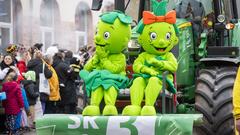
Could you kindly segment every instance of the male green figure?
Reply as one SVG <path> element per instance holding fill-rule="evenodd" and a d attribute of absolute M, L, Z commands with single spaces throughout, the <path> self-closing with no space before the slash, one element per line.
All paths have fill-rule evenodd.
<path fill-rule="evenodd" d="M 97 31 L 94 38 L 95 43 L 96 47 L 96 52 L 94 56 L 88 61 L 84 67 L 85 71 L 80 71 L 80 76 L 82 77 L 86 84 L 88 94 L 91 95 L 90 105 L 84 108 L 82 115 L 95 116 L 100 114 L 100 110 L 99 105 L 104 96 L 105 105 L 106 104 L 103 110 L 103 115 L 116 115 L 118 114 L 117 110 L 115 106 L 115 102 L 117 97 L 118 89 L 127 83 L 127 79 L 125 71 L 126 61 L 125 56 L 122 52 L 124 48 L 126 48 L 131 36 L 131 29 L 130 25 L 132 21 L 131 17 L 128 16 L 119 11 L 112 12 L 108 12 L 101 15 L 97 27 Z M 119 80 L 123 80 L 120 83 Z"/>
<path fill-rule="evenodd" d="M 152 13 L 148 11 L 143 11 L 143 24 L 139 24 L 138 31 L 140 34 L 138 41 L 145 51 L 145 52 L 141 53 L 138 57 L 134 62 L 133 67 L 134 72 L 138 78 L 135 78 L 131 87 L 130 86 L 131 105 L 125 107 L 123 111 L 123 115 L 127 115 L 132 116 L 142 115 L 146 116 L 156 115 L 156 111 L 154 107 L 154 104 L 162 88 L 162 76 L 163 71 L 169 71 L 173 74 L 177 69 L 177 61 L 173 54 L 169 51 L 178 43 L 178 39 L 175 32 L 174 24 L 176 20 L 176 12 L 172 11 L 168 12 L 165 16 L 156 16 Z M 173 77 L 170 73 L 167 77 L 168 86 L 173 88 L 172 89 L 173 94 L 176 92 L 173 86 Z M 143 108 L 141 108 L 141 104 L 143 100 L 145 94 L 145 104 Z"/>

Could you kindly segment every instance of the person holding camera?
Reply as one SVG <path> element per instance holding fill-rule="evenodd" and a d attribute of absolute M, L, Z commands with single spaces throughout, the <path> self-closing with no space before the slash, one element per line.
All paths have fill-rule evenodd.
<path fill-rule="evenodd" d="M 27 67 L 28 71 L 34 71 L 36 75 L 36 84 L 34 89 L 38 92 L 39 92 L 39 75 L 40 73 L 44 73 L 44 76 L 48 79 L 52 77 L 52 73 L 51 71 L 45 63 L 44 66 L 45 64 L 44 68 L 44 72 L 43 69 L 43 55 L 41 51 L 37 49 L 35 49 L 34 52 L 33 59 L 32 59 L 28 62 Z M 45 105 L 49 98 L 49 95 L 40 92 L 40 99 L 42 107 L 43 114 L 45 111 Z"/>

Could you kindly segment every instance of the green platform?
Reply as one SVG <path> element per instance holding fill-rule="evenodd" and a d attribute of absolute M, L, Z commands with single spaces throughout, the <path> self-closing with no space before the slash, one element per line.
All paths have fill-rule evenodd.
<path fill-rule="evenodd" d="M 44 115 L 43 118 L 36 120 L 37 135 L 80 135 L 84 134 L 89 135 L 191 135 L 192 133 L 193 125 L 198 124 L 202 122 L 202 114 L 167 114 L 155 116 L 99 116 L 91 117 L 79 115 L 57 114 L 51 114 L 47 115 Z"/>

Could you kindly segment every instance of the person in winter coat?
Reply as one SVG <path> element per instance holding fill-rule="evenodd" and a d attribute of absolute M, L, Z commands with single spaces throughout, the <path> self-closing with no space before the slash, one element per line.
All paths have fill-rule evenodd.
<path fill-rule="evenodd" d="M 53 65 L 52 65 L 56 72 L 59 80 L 60 91 L 60 95 L 61 99 L 59 103 L 58 104 L 58 108 L 61 108 L 61 109 L 59 109 L 59 113 L 65 113 L 64 109 L 62 109 L 67 103 L 71 98 L 73 98 L 68 96 L 69 89 L 67 89 L 67 81 L 69 78 L 69 76 L 71 76 L 73 72 L 70 71 L 72 71 L 70 67 L 64 62 L 64 57 L 62 53 L 60 52 L 59 52 L 55 54 L 53 58 Z"/>
<path fill-rule="evenodd" d="M 45 64 L 44 63 L 45 68 L 44 66 L 44 72 L 43 69 L 43 62 L 42 57 L 43 57 L 41 52 L 40 51 L 36 51 L 34 54 L 34 58 L 29 61 L 27 65 L 28 71 L 34 71 L 36 75 L 36 83 L 35 88 L 34 86 L 35 91 L 39 92 L 39 75 L 40 73 L 44 73 L 44 74 L 47 79 L 51 78 L 52 74 L 51 70 L 49 70 L 47 65 Z M 42 105 L 43 113 L 45 110 L 45 106 L 46 100 L 47 102 L 49 97 L 48 95 L 44 93 L 40 93 L 40 100 Z"/>
<path fill-rule="evenodd" d="M 71 60 L 70 58 L 70 68 L 71 68 L 68 72 L 72 75 L 68 77 L 66 84 L 66 91 L 67 91 L 65 95 L 63 96 L 67 97 L 71 97 L 72 98 L 67 98 L 69 99 L 65 101 L 64 110 L 65 112 L 63 113 L 72 114 L 76 114 L 77 112 L 76 108 L 77 104 L 77 86 L 75 82 L 75 80 L 79 79 L 80 63 L 80 59 L 79 59 L 75 57 L 74 56 Z"/>
<path fill-rule="evenodd" d="M 46 105 L 45 114 L 52 114 L 57 113 L 57 100 L 58 102 L 61 98 L 60 97 L 60 93 L 59 82 L 57 74 L 55 70 L 51 65 L 52 65 L 53 61 L 52 55 L 48 55 L 50 54 L 44 56 L 44 60 L 48 66 L 48 67 L 51 71 L 52 73 L 52 77 L 48 79 L 49 84 L 50 86 L 50 90 L 49 101 L 46 102 Z"/>
<path fill-rule="evenodd" d="M 70 65 L 70 61 L 73 57 L 73 52 L 69 50 L 65 50 L 67 51 L 64 51 L 65 56 L 64 58 L 65 64 L 66 62 L 69 66 Z"/>
<path fill-rule="evenodd" d="M 83 67 L 89 59 L 90 58 L 90 54 L 88 52 L 86 47 L 82 47 L 84 48 L 80 48 L 79 51 L 79 55 L 82 63 L 81 64 Z"/>
<path fill-rule="evenodd" d="M 0 65 L 0 66 L 2 70 L 6 68 L 9 68 L 11 66 L 15 66 L 14 58 L 11 56 L 13 55 L 7 54 L 3 57 L 3 60 Z"/>
<path fill-rule="evenodd" d="M 13 72 L 11 72 L 6 76 L 5 83 L 3 83 L 3 86 L 2 91 L 6 92 L 7 98 L 7 99 L 3 101 L 3 106 L 5 109 L 6 117 L 6 121 L 5 121 L 7 129 L 9 130 L 9 133 L 10 135 L 15 133 L 15 126 L 17 115 L 21 110 L 24 106 L 22 94 L 20 87 L 16 81 L 17 79 L 17 74 Z"/>
<path fill-rule="evenodd" d="M 23 75 L 25 79 L 25 80 L 22 81 L 22 83 L 27 94 L 27 98 L 30 106 L 34 106 L 36 103 L 36 101 L 39 96 L 39 92 L 34 89 L 35 87 L 36 75 L 34 71 L 29 71 L 25 73 L 23 73 Z"/>
<path fill-rule="evenodd" d="M 2 88 L 2 83 L 3 83 L 6 76 L 9 73 L 10 67 L 11 66 L 15 65 L 13 64 L 13 60 L 11 55 L 4 55 L 2 58 L 2 60 L 0 64 L 0 92 Z M 0 121 L 5 121 L 6 119 L 6 115 L 2 112 L 4 112 L 3 109 L 2 103 L 0 101 Z M 4 130 L 5 132 L 6 128 L 4 124 L 4 122 L 0 122 L 0 130 Z"/>
<path fill-rule="evenodd" d="M 35 87 L 36 75 L 34 71 L 29 71 L 25 73 L 23 73 L 23 75 L 25 79 L 25 80 L 22 81 L 23 86 L 26 91 L 27 98 L 29 103 L 29 107 L 31 118 L 29 122 L 30 122 L 31 127 L 33 127 L 33 124 L 35 116 L 35 105 L 37 101 L 37 99 L 39 96 L 40 95 L 39 92 L 34 89 Z"/>
<path fill-rule="evenodd" d="M 27 50 L 25 46 L 22 44 L 18 44 L 17 50 L 17 54 L 16 58 L 17 62 L 16 65 L 21 75 L 27 71 L 26 63 L 31 59 L 30 54 Z"/>
<path fill-rule="evenodd" d="M 16 64 L 14 60 L 15 58 L 10 54 L 8 54 L 4 56 L 3 60 L 0 65 L 1 70 L 4 72 L 1 76 L 0 74 L 0 81 L 2 77 L 3 79 L 8 73 L 13 72 L 17 73 L 19 79 L 20 77 L 21 79 L 18 68 L 14 65 Z"/>
<path fill-rule="evenodd" d="M 3 60 L 0 64 L 0 67 L 2 71 L 6 71 L 6 70 L 11 68 L 11 69 L 15 70 L 16 67 L 15 66 L 14 58 L 9 54 L 8 54 L 4 56 Z M 12 72 L 10 71 L 6 73 Z"/>

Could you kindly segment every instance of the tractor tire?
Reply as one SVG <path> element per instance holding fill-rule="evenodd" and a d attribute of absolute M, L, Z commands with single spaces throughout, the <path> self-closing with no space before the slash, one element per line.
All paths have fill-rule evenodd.
<path fill-rule="evenodd" d="M 195 98 L 195 108 L 197 112 L 203 114 L 203 123 L 201 126 L 197 126 L 193 131 L 199 135 L 234 135 L 234 121 L 232 112 L 233 108 L 232 103 L 232 95 L 233 87 L 237 71 L 237 67 L 231 66 L 227 67 L 223 67 L 213 66 L 215 67 L 210 67 L 200 70 L 198 76 L 196 85 Z"/>

